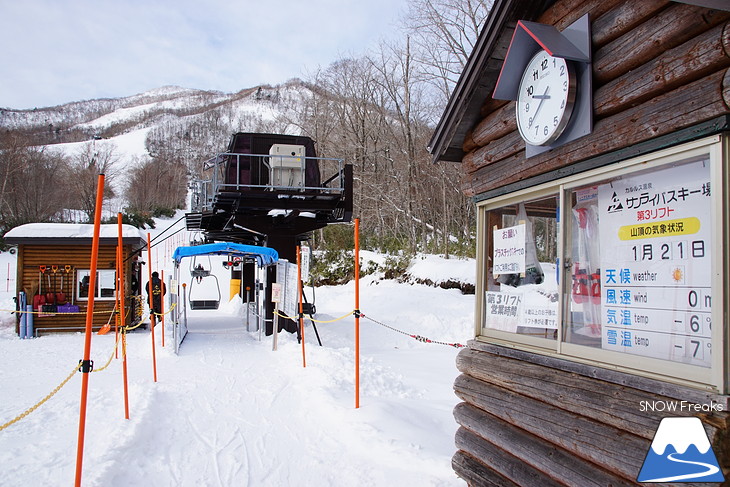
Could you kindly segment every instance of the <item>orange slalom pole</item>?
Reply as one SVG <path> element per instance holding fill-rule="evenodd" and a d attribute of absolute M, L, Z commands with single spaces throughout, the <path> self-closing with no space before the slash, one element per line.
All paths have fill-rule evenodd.
<path fill-rule="evenodd" d="M 162 336 L 161 341 L 161 345 L 164 349 L 165 345 L 165 312 L 164 297 L 164 293 L 160 296 L 161 302 L 161 315 L 160 319 L 161 323 L 161 334 Z M 164 289 L 164 270 L 160 270 L 160 278 Z"/>
<path fill-rule="evenodd" d="M 77 457 L 75 477 L 75 486 L 80 487 L 82 470 L 85 429 L 89 374 L 92 368 L 90 358 L 91 341 L 93 325 L 94 291 L 96 287 L 96 276 L 99 248 L 101 217 L 103 203 L 104 181 L 104 174 L 99 174 L 98 179 L 96 200 L 95 204 L 94 225 L 91 255 L 88 299 L 86 316 L 84 353 L 80 368 L 82 375 L 82 384 L 77 452 Z"/>
<path fill-rule="evenodd" d="M 359 288 L 359 219 L 355 218 L 354 235 L 354 260 L 355 296 L 355 376 L 355 408 L 359 408 L 359 399 L 360 393 L 359 389 L 360 369 L 360 342 L 359 338 L 360 332 Z"/>
<path fill-rule="evenodd" d="M 150 234 L 147 232 L 148 260 L 149 263 L 148 268 L 148 283 L 150 315 L 151 341 L 152 345 L 153 376 L 154 382 L 157 382 L 156 356 L 155 343 L 155 327 L 156 319 L 154 314 L 152 284 L 152 256 Z"/>
<path fill-rule="evenodd" d="M 306 368 L 305 345 L 304 329 L 303 310 L 302 298 L 303 292 L 301 276 L 301 265 L 300 246 L 297 246 L 296 256 L 297 260 L 298 296 L 299 306 L 298 304 L 299 314 L 299 323 L 301 338 L 303 367 Z"/>
<path fill-rule="evenodd" d="M 121 246 L 119 242 L 121 239 L 121 233 L 118 237 L 118 243 L 116 250 L 116 263 L 115 267 L 116 271 L 115 287 L 116 285 L 115 300 L 115 310 L 117 310 L 115 317 L 115 358 L 118 359 L 119 341 L 119 313 L 118 311 L 120 307 L 120 290 L 121 286 L 120 275 L 120 263 L 122 259 Z"/>
<path fill-rule="evenodd" d="M 119 253 L 119 284 L 120 282 L 119 297 L 120 304 L 119 311 L 119 316 L 121 327 L 121 333 L 122 363 L 123 377 L 124 401 L 125 419 L 129 419 L 128 381 L 127 368 L 126 339 L 126 310 L 125 303 L 126 299 L 125 292 L 124 253 L 123 246 L 123 237 L 122 214 L 120 211 L 117 216 L 119 243 L 120 248 Z"/>

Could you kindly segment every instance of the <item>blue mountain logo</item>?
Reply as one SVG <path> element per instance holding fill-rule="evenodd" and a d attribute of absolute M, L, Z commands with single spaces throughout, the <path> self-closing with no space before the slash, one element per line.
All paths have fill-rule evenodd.
<path fill-rule="evenodd" d="M 701 421 L 696 417 L 671 417 L 662 419 L 643 464 L 637 480 L 639 482 L 724 482 L 724 478 Z"/>

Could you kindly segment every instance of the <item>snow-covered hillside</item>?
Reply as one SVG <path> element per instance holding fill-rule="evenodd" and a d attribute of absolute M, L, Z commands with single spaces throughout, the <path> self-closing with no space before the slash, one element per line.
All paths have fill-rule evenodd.
<path fill-rule="evenodd" d="M 106 204 L 104 217 L 113 216 L 129 205 L 124 196 L 129 172 L 134 166 L 145 162 L 151 156 L 147 141 L 149 135 L 158 131 L 158 139 L 169 141 L 171 145 L 166 149 L 185 153 L 186 162 L 192 168 L 197 168 L 205 160 L 226 149 L 231 134 L 238 132 L 271 132 L 298 135 L 300 130 L 297 126 L 302 106 L 312 95 L 306 84 L 297 79 L 282 85 L 253 87 L 234 93 L 226 93 L 196 90 L 170 86 L 123 98 L 81 101 L 55 107 L 30 110 L 0 109 L 0 129 L 9 129 L 28 136 L 31 143 L 43 146 L 45 151 L 62 155 L 72 159 L 84 153 L 112 154 L 115 162 L 107 175 L 117 197 Z M 180 147 L 179 139 L 187 136 L 184 149 Z"/>
<path fill-rule="evenodd" d="M 473 298 L 458 291 L 398 282 L 371 275 L 361 280 L 360 367 L 360 409 L 354 409 L 354 318 L 324 323 L 347 314 L 354 308 L 354 284 L 316 288 L 317 330 L 323 344 L 319 347 L 311 322 L 305 327 L 305 368 L 301 346 L 294 335 L 280 333 L 277 351 L 272 351 L 272 338 L 246 328 L 243 306 L 235 300 L 215 311 L 188 311 L 190 331 L 178 355 L 173 354 L 170 327 L 166 327 L 166 347 L 162 348 L 162 327 L 156 327 L 157 382 L 153 381 L 151 334 L 143 329 L 128 334 L 130 420 L 124 419 L 122 361 L 114 358 L 107 370 L 90 374 L 82 485 L 90 486 L 390 486 L 407 485 L 430 486 L 465 485 L 451 470 L 456 425 L 451 412 L 458 400 L 451 389 L 457 373 L 454 363 L 458 348 L 414 340 L 409 334 L 450 343 L 464 343 L 472 336 Z M 67 485 L 74 480 L 79 414 L 81 374 L 77 373 L 57 394 L 25 418 L 0 431 L 0 462 L 4 486 Z M 83 354 L 83 334 L 67 334 L 20 340 L 14 333 L 14 317 L 0 310 L 0 425 L 11 420 L 51 392 L 72 370 Z M 423 256 L 408 269 L 412 277 L 430 277 L 434 282 L 457 278 L 473 280 L 474 261 Z M 92 336 L 92 357 L 98 369 L 110 358 L 115 346 L 114 334 Z M 10 269 L 0 299 L 2 310 L 12 309 L 14 256 L 0 253 L 0 270 Z M 161 250 L 153 258 L 154 265 L 170 271 L 169 251 Z M 223 266 L 214 260 L 210 266 L 220 277 L 222 294 L 228 294 Z M 377 255 L 364 253 L 364 259 L 379 259 Z"/>
<path fill-rule="evenodd" d="M 0 127 L 13 130 L 47 132 L 59 128 L 69 134 L 59 133 L 61 141 L 75 130 L 91 135 L 109 133 L 116 135 L 143 127 L 148 127 L 165 122 L 199 116 L 217 110 L 230 119 L 243 118 L 252 113 L 267 119 L 289 109 L 293 105 L 307 95 L 308 89 L 300 80 L 293 80 L 285 84 L 274 86 L 262 86 L 245 89 L 235 93 L 227 93 L 189 89 L 172 86 L 164 87 L 124 98 L 86 100 L 53 107 L 28 110 L 0 109 Z"/>

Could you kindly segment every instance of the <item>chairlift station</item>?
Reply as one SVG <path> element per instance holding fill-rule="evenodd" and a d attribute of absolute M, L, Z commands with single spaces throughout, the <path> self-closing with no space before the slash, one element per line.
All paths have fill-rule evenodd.
<path fill-rule="evenodd" d="M 193 181 L 191 211 L 185 215 L 187 231 L 201 232 L 204 244 L 224 242 L 256 248 L 275 249 L 279 258 L 295 262 L 297 245 L 314 231 L 333 223 L 346 223 L 351 221 L 353 212 L 352 167 L 341 159 L 317 157 L 312 139 L 305 136 L 247 133 L 236 133 L 231 138 L 227 150 L 205 161 L 202 166 L 201 178 Z M 254 290 L 255 299 L 259 304 L 259 292 L 263 293 L 262 305 L 267 335 L 273 330 L 273 305 L 271 297 L 271 283 L 277 280 L 276 266 L 267 266 L 262 278 L 253 258 L 230 260 L 231 278 L 241 283 L 241 296 L 248 303 L 250 290 Z M 292 322 L 282 326 L 290 332 L 297 331 L 296 325 Z M 205 268 L 195 272 L 205 273 Z"/>

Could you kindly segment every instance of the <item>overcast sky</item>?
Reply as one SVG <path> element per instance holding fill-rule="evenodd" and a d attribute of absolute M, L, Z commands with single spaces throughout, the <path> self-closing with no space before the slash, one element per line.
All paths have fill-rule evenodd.
<path fill-rule="evenodd" d="M 0 0 L 0 107 L 20 109 L 53 106 L 68 102 L 98 98 L 127 96 L 168 85 L 232 92 L 262 84 L 278 84 L 296 76 L 300 78 L 347 55 L 361 55 L 398 29 L 397 22 L 406 9 L 406 0 L 16 0 Z"/>

